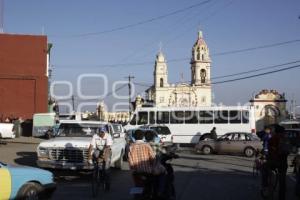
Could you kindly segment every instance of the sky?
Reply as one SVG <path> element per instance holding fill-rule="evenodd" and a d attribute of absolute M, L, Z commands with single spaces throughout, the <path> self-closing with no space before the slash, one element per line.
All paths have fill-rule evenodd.
<path fill-rule="evenodd" d="M 122 100 L 115 98 L 111 95 L 103 99 L 110 109 L 117 103 L 126 105 L 128 90 L 127 86 L 122 87 L 128 75 L 134 76 L 134 82 L 141 84 L 134 86 L 134 95 L 142 94 L 147 87 L 153 84 L 153 74 L 155 57 L 161 47 L 168 61 L 169 83 L 175 83 L 181 80 L 181 73 L 185 82 L 190 82 L 191 73 L 189 61 L 191 54 L 192 47 L 197 38 L 197 32 L 201 29 L 211 54 L 212 64 L 211 73 L 213 77 L 243 72 L 251 70 L 300 60 L 300 41 L 267 48 L 259 48 L 255 50 L 223 55 L 219 53 L 257 47 L 300 39 L 300 0 L 294 0 L 164 0 L 154 0 L 150 1 L 130 0 L 125 1 L 119 0 L 102 1 L 96 0 L 4 0 L 4 32 L 9 33 L 32 34 L 44 34 L 48 36 L 48 42 L 53 44 L 51 55 L 51 63 L 53 70 L 52 82 L 56 82 L 53 92 L 58 96 L 67 96 L 74 93 L 76 106 L 81 102 L 88 104 L 99 98 L 82 100 L 79 95 L 98 96 L 102 94 L 106 87 L 108 93 L 115 88 L 123 87 L 116 93 L 123 96 Z M 247 103 L 253 95 L 264 89 L 274 89 L 285 94 L 289 103 L 293 98 L 300 105 L 299 84 L 300 67 L 280 72 L 243 80 L 213 85 L 213 97 L 216 104 L 234 105 Z M 78 77 L 83 74 L 95 74 L 84 79 L 78 83 Z M 102 78 L 98 74 L 105 74 L 107 78 L 107 85 Z M 227 80 L 238 77 L 228 77 L 220 80 Z M 66 82 L 70 82 L 72 86 L 71 91 Z M 71 98 L 60 101 L 69 102 Z M 245 74 L 241 77 L 255 74 Z M 300 65 L 296 63 L 288 66 Z M 262 73 L 271 70 L 257 72 Z"/>

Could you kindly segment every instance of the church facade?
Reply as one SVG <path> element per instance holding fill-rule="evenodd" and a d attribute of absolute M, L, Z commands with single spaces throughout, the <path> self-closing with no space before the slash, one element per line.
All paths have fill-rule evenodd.
<path fill-rule="evenodd" d="M 208 47 L 204 39 L 201 31 L 199 31 L 197 40 L 193 46 L 192 51 L 192 55 L 190 63 L 191 69 L 191 83 L 170 84 L 168 81 L 168 70 L 167 61 L 164 55 L 161 51 L 157 54 L 154 67 L 154 85 L 149 88 L 146 92 L 148 101 L 153 102 L 155 107 L 192 107 L 207 106 L 211 106 L 212 102 L 211 72 L 211 61 Z"/>

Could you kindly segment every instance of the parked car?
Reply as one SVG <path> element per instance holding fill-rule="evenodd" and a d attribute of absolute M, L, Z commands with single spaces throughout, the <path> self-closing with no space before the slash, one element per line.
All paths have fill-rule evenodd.
<path fill-rule="evenodd" d="M 0 138 L 15 138 L 15 134 L 13 130 L 13 125 L 14 127 L 13 123 L 0 123 Z"/>
<path fill-rule="evenodd" d="M 48 171 L 36 168 L 30 167 L 25 167 L 8 165 L 1 162 L 0 163 L 0 199 L 41 199 L 50 198 L 52 194 L 56 189 L 56 185 L 53 179 L 53 174 Z"/>
<path fill-rule="evenodd" d="M 66 169 L 77 170 L 85 169 L 89 170 L 93 169 L 93 166 L 88 164 L 88 149 L 93 135 L 97 133 L 100 127 L 104 127 L 111 135 L 113 139 L 113 144 L 111 148 L 112 152 L 111 165 L 118 168 L 122 168 L 123 162 L 123 157 L 125 153 L 125 133 L 119 132 L 115 132 L 114 125 L 110 123 L 95 121 L 66 120 L 61 120 L 57 135 L 55 138 L 42 142 L 38 145 L 37 150 L 38 159 L 37 162 L 38 166 L 44 168 Z"/>
<path fill-rule="evenodd" d="M 291 146 L 291 153 L 297 153 L 297 150 L 300 146 L 300 129 L 286 129 L 285 131 L 285 135 L 288 139 Z"/>
<path fill-rule="evenodd" d="M 197 152 L 201 152 L 204 154 L 218 153 L 225 154 L 243 154 L 248 157 L 252 157 L 255 153 L 256 148 L 257 149 L 262 149 L 262 143 L 259 138 L 255 135 L 251 133 L 237 132 L 230 132 L 232 133 L 227 133 L 216 140 L 208 139 L 200 141 L 199 142 L 195 147 L 196 151 Z"/>

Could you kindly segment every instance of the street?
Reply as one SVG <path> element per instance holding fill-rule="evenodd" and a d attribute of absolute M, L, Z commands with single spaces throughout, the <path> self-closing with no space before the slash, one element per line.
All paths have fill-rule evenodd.
<path fill-rule="evenodd" d="M 178 200 L 193 199 L 201 199 L 205 200 L 214 199 L 247 200 L 260 199 L 259 190 L 259 186 L 260 182 L 259 177 L 253 177 L 252 172 L 252 166 L 253 158 L 249 158 L 230 155 L 197 155 L 190 151 L 186 150 L 179 153 L 180 158 L 172 161 L 175 172 L 175 185 Z M 91 174 L 87 172 L 63 171 L 54 171 L 57 188 L 52 199 L 92 199 L 91 185 L 90 182 Z M 29 144 L 7 143 L 9 144 L 0 146 L 0 161 L 11 164 L 33 166 L 37 167 L 35 163 L 36 157 L 35 151 L 37 144 Z M 99 194 L 104 199 L 132 199 L 129 193 L 129 191 L 133 184 L 131 178 L 127 162 L 125 168 L 121 171 L 116 169 L 112 169 L 112 186 L 111 191 Z M 294 181 L 291 172 L 293 168 L 289 168 L 289 172 L 287 178 L 287 199 L 291 200 L 295 199 L 293 195 L 293 189 Z"/>

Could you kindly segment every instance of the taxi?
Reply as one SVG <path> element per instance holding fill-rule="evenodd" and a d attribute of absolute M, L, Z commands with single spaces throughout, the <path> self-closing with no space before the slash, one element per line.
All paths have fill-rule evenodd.
<path fill-rule="evenodd" d="M 0 162 L 0 200 L 17 199 L 42 199 L 51 197 L 52 194 L 56 188 L 56 184 L 53 180 L 53 175 L 51 172 L 37 168 L 20 166 L 14 166 L 6 164 Z"/>

